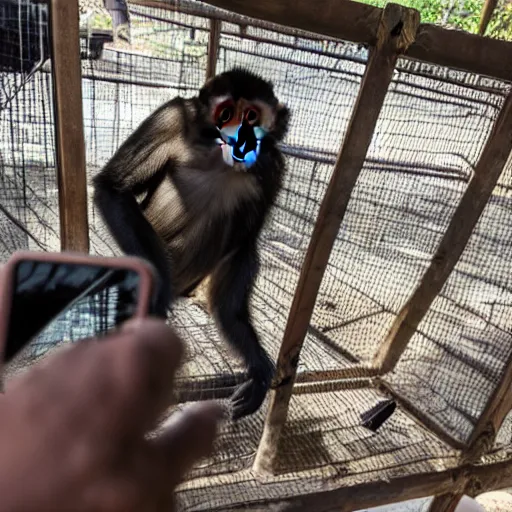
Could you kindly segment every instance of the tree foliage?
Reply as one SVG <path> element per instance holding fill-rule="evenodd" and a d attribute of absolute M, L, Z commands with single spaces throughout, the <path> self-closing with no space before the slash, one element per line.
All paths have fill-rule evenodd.
<path fill-rule="evenodd" d="M 394 2 L 408 7 L 417 9 L 421 14 L 422 23 L 431 23 L 445 26 L 449 28 L 463 30 L 472 33 L 478 33 L 481 13 L 484 2 L 483 0 L 394 0 Z M 512 40 L 512 0 L 500 0 L 487 29 L 486 36 L 502 39 Z M 388 2 L 384 0 L 359 0 L 365 3 L 383 8 Z"/>

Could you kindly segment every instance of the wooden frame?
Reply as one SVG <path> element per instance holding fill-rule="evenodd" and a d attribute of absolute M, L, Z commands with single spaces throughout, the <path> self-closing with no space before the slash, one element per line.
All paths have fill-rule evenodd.
<path fill-rule="evenodd" d="M 234 12 L 252 25 L 269 28 L 269 24 L 288 25 L 282 32 L 294 35 L 297 29 L 315 37 L 346 40 L 370 46 L 370 57 L 351 120 L 317 219 L 295 294 L 278 360 L 278 371 L 263 434 L 254 464 L 257 473 L 272 473 L 280 434 L 285 427 L 289 401 L 292 394 L 381 385 L 386 388 L 381 376 L 394 368 L 409 340 L 458 261 L 512 151 L 512 95 L 507 97 L 466 190 L 460 201 L 429 268 L 378 351 L 372 366 L 296 376 L 298 361 L 323 275 L 352 191 L 366 157 L 367 150 L 399 55 L 442 66 L 446 66 L 512 82 L 512 44 L 426 24 L 420 24 L 417 11 L 391 4 L 382 9 L 347 0 L 261 0 L 257 3 L 238 0 L 205 0 L 209 4 L 228 10 L 224 13 L 206 11 L 201 15 L 211 17 L 207 77 L 214 76 L 222 21 L 233 21 Z M 431 512 L 448 512 L 453 510 L 462 495 L 512 485 L 512 463 L 508 461 L 485 466 L 475 464 L 493 442 L 505 416 L 512 407 L 512 357 L 507 363 L 500 382 L 490 398 L 468 442 L 461 444 L 427 421 L 402 397 L 395 395 L 408 411 L 438 436 L 461 451 L 460 464 L 456 469 L 399 478 L 386 482 L 375 482 L 297 498 L 297 510 L 332 510 L 335 506 L 344 511 L 438 493 L 431 506 Z M 80 68 L 73 39 L 78 40 L 78 27 L 72 22 L 77 14 L 76 2 L 52 0 L 52 26 L 57 35 L 52 39 L 59 161 L 59 181 L 63 246 L 82 250 L 88 246 L 85 186 L 85 158 L 83 152 L 83 130 L 76 121 L 82 119 L 79 82 Z M 186 12 L 179 0 L 132 0 L 130 3 Z M 185 401 L 198 398 L 185 390 L 182 397 Z M 67 91 L 63 88 L 65 66 Z M 209 397 L 202 389 L 201 398 Z"/>
<path fill-rule="evenodd" d="M 254 470 L 258 473 L 271 473 L 277 453 L 278 440 L 285 423 L 303 342 L 306 336 L 316 299 L 331 252 L 354 187 L 363 165 L 392 76 L 399 53 L 404 51 L 413 39 L 419 22 L 419 12 L 390 3 L 383 12 L 379 28 L 379 39 L 370 56 L 352 115 L 329 185 L 322 201 L 295 293 L 277 362 L 277 376 L 262 437 L 254 464 Z"/>
<path fill-rule="evenodd" d="M 318 0 L 314 3 L 307 0 L 261 0 L 257 2 L 248 2 L 241 0 L 203 0 L 208 4 L 242 16 L 286 27 L 310 33 L 372 46 L 376 45 L 378 28 L 382 13 L 381 8 L 349 0 Z M 510 42 L 485 38 L 462 31 L 451 30 L 428 24 L 420 24 L 415 39 L 405 52 L 405 56 L 429 63 L 463 70 L 512 82 L 512 46 Z M 131 3 L 179 11 L 180 0 L 131 0 Z M 228 12 L 225 20 L 229 20 Z"/>
<path fill-rule="evenodd" d="M 374 364 L 381 375 L 393 370 L 405 348 L 436 297 L 438 296 L 463 252 L 478 221 L 494 189 L 512 151 L 512 140 L 510 136 L 512 129 L 512 95 L 509 94 L 506 100 L 475 168 L 474 173 L 456 209 L 432 260 L 420 283 L 411 297 L 399 313 L 386 338 L 375 356 Z"/>
<path fill-rule="evenodd" d="M 89 252 L 88 200 L 87 195 L 86 166 L 83 120 L 81 69 L 79 39 L 79 13 L 77 0 L 50 0 L 50 28 L 56 145 L 57 171 L 59 199 L 61 250 L 68 251 Z"/>
<path fill-rule="evenodd" d="M 210 21 L 210 31 L 208 47 L 208 55 L 206 75 L 207 80 L 213 77 L 216 73 L 216 67 L 219 48 L 219 43 L 222 25 L 222 21 L 211 18 Z"/>

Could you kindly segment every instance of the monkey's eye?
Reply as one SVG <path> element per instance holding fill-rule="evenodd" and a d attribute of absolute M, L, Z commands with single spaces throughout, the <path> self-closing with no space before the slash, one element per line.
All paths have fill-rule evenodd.
<path fill-rule="evenodd" d="M 233 105 L 230 103 L 223 103 L 217 107 L 214 117 L 217 124 L 223 125 L 229 122 L 233 118 L 235 110 Z"/>
<path fill-rule="evenodd" d="M 256 123 L 259 119 L 260 117 L 260 113 L 258 109 L 250 107 L 252 108 L 247 109 L 245 113 L 245 120 L 252 124 Z"/>
<path fill-rule="evenodd" d="M 231 107 L 224 107 L 220 113 L 218 120 L 224 124 L 230 121 L 233 115 L 233 108 Z"/>

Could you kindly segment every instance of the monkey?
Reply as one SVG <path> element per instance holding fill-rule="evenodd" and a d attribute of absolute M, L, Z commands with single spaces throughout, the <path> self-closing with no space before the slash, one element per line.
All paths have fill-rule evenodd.
<path fill-rule="evenodd" d="M 287 106 L 277 100 L 272 83 L 243 68 L 236 67 L 207 80 L 196 96 L 186 99 L 177 96 L 156 109 L 126 140 L 93 179 L 94 204 L 121 250 L 127 254 L 144 258 L 153 264 L 159 277 L 155 303 L 155 315 L 165 318 L 176 298 L 188 296 L 202 284 L 207 283 L 208 308 L 222 336 L 243 359 L 246 367 L 246 380 L 236 388 L 231 398 L 233 420 L 253 414 L 260 408 L 270 387 L 275 369 L 274 363 L 261 345 L 251 317 L 249 304 L 259 267 L 258 239 L 282 186 L 286 163 L 279 145 L 288 131 L 290 112 Z"/>

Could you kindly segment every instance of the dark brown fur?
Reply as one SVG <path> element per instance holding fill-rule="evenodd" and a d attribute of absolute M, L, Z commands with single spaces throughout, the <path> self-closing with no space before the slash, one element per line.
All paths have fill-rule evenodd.
<path fill-rule="evenodd" d="M 188 295 L 207 277 L 210 308 L 222 333 L 245 360 L 248 370 L 248 379 L 233 396 L 235 418 L 250 414 L 259 408 L 266 394 L 272 377 L 273 365 L 260 344 L 251 323 L 248 304 L 258 268 L 257 239 L 281 186 L 284 169 L 284 160 L 276 144 L 286 133 L 289 111 L 276 100 L 270 84 L 244 70 L 232 70 L 208 82 L 197 97 L 189 100 L 175 98 L 158 109 L 129 137 L 94 180 L 96 204 L 117 241 L 124 252 L 146 258 L 153 263 L 160 276 L 155 313 L 164 317 L 174 297 Z M 211 117 L 212 100 L 227 94 L 236 100 L 260 101 L 267 105 L 272 118 L 269 134 L 262 140 L 260 155 L 251 169 L 236 169 L 225 164 L 215 140 L 217 136 Z"/>

